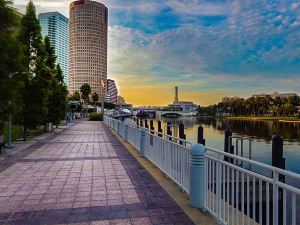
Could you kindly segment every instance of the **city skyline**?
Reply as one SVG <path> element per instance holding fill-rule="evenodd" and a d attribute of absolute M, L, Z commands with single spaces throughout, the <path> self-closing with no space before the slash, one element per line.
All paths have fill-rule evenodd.
<path fill-rule="evenodd" d="M 283 1 L 279 2 L 267 1 L 198 1 L 194 0 L 144 1 L 102 1 L 110 10 L 109 20 L 108 57 L 108 77 L 116 81 L 121 94 L 127 101 L 137 105 L 164 105 L 172 102 L 174 85 L 180 87 L 180 100 L 190 100 L 202 105 L 206 105 L 218 102 L 224 96 L 238 96 L 245 97 L 255 93 L 279 91 L 280 92 L 298 92 L 300 65 L 300 43 L 296 40 L 300 33 L 300 4 L 296 1 Z M 58 11 L 68 16 L 68 4 L 72 1 L 58 1 L 36 0 L 37 12 Z M 20 10 L 29 1 L 17 0 L 14 5 Z"/>

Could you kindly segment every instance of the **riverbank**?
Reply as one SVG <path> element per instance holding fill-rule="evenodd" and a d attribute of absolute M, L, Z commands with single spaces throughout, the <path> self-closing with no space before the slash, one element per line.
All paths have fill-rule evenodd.
<path fill-rule="evenodd" d="M 259 117 L 253 116 L 234 116 L 230 117 L 224 117 L 225 119 L 232 120 L 247 120 L 264 121 L 274 121 L 278 122 L 293 123 L 300 123 L 300 118 L 296 117 L 275 117 L 263 116 Z"/>

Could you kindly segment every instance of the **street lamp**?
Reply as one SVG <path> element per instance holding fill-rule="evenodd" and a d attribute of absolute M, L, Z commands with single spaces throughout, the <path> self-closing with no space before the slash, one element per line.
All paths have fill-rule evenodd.
<path fill-rule="evenodd" d="M 101 80 L 101 114 L 104 115 L 104 94 L 105 92 L 104 91 L 105 85 L 102 79 Z"/>

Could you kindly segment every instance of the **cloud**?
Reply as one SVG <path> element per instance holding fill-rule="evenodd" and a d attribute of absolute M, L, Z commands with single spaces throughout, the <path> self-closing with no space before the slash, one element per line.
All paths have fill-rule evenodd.
<path fill-rule="evenodd" d="M 173 10 L 177 13 L 180 14 L 192 16 L 190 15 L 207 15 L 211 16 L 222 15 L 227 15 L 229 12 L 229 5 L 224 2 L 211 2 L 200 0 L 167 0 L 166 3 Z"/>
<path fill-rule="evenodd" d="M 149 96 L 156 91 L 155 96 L 172 96 L 172 87 L 178 84 L 184 93 L 194 99 L 198 96 L 200 104 L 203 97 L 212 94 L 211 100 L 223 95 L 249 95 L 253 92 L 280 91 L 293 91 L 298 90 L 300 67 L 300 5 L 298 1 L 246 0 L 168 0 L 164 1 L 158 0 L 125 0 L 102 0 L 109 8 L 109 21 L 108 76 L 117 80 L 122 94 L 134 103 L 143 104 L 142 102 L 156 102 Z M 39 12 L 52 9 L 62 12 L 67 16 L 69 1 L 58 1 L 34 0 Z M 28 0 L 16 0 L 19 5 L 25 4 Z M 144 100 L 142 90 L 146 92 Z M 167 101 L 173 98 L 167 97 Z M 134 100 L 135 95 L 139 96 Z"/>

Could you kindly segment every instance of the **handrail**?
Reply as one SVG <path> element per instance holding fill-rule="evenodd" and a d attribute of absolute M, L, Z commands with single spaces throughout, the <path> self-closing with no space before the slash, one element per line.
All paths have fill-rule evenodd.
<path fill-rule="evenodd" d="M 225 152 L 219 150 L 214 148 L 208 147 L 205 148 L 208 150 L 232 158 L 249 163 L 253 164 L 254 165 L 262 167 L 262 168 L 274 171 L 283 175 L 285 175 L 298 179 L 300 179 L 300 175 L 296 173 L 271 166 L 257 161 L 252 160 L 238 156 Z"/>

